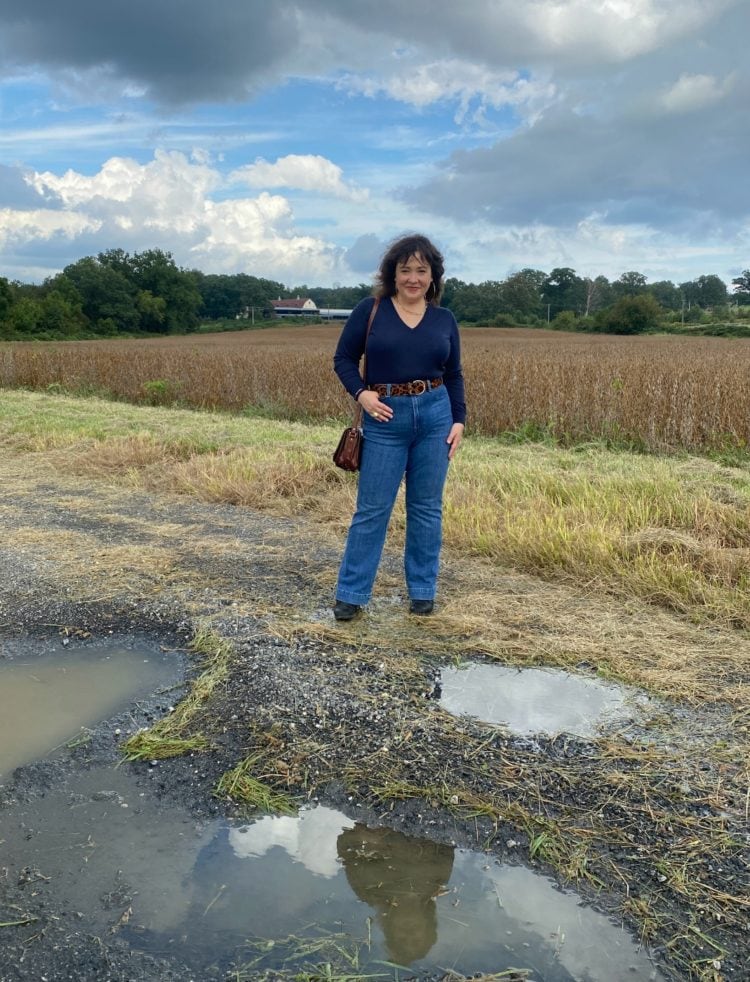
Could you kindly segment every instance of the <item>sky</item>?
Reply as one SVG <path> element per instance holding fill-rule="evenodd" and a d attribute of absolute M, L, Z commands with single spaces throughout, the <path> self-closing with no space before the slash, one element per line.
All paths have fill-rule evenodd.
<path fill-rule="evenodd" d="M 580 276 L 616 278 L 628 270 L 677 283 L 715 273 L 728 283 L 750 266 L 750 61 L 746 55 L 750 23 L 749 0 L 338 0 L 68 0 L 0 0 L 0 276 L 37 283 L 80 258 L 112 248 L 167 250 L 181 267 L 212 273 L 250 273 L 294 286 L 368 283 L 388 242 L 407 231 L 427 234 L 445 254 L 446 274 L 471 282 L 502 279 L 523 268 L 573 267 Z"/>

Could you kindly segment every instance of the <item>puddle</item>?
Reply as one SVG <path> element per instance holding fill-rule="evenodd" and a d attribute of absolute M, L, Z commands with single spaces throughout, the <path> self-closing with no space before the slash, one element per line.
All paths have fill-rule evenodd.
<path fill-rule="evenodd" d="M 454 715 L 468 715 L 489 723 L 506 725 L 513 732 L 523 735 L 566 732 L 584 738 L 596 737 L 601 725 L 631 718 L 633 714 L 633 694 L 620 687 L 557 670 L 535 669 L 520 669 L 496 665 L 476 664 L 456 669 L 443 669 L 441 673 L 441 706 Z"/>
<path fill-rule="evenodd" d="M 247 826 L 221 820 L 199 823 L 174 804 L 160 803 L 125 769 L 98 768 L 70 779 L 65 793 L 48 795 L 28 806 L 16 806 L 3 816 L 4 862 L 11 882 L 27 883 L 29 892 L 41 891 L 66 912 L 82 912 L 75 929 L 113 937 L 154 955 L 175 955 L 199 978 L 254 978 L 275 970 L 310 972 L 323 963 L 352 974 L 356 951 L 356 973 L 393 979 L 393 963 L 424 973 L 450 970 L 467 975 L 526 968 L 536 982 L 607 982 L 625 978 L 639 982 L 662 978 L 631 937 L 606 918 L 579 905 L 576 894 L 560 891 L 553 882 L 523 867 L 506 867 L 487 857 L 380 828 L 370 829 L 322 805 L 302 811 L 297 817 L 265 817 Z"/>
<path fill-rule="evenodd" d="M 80 734 L 80 730 L 116 714 L 137 698 L 147 696 L 175 678 L 174 659 L 168 659 L 154 647 L 129 647 L 107 644 L 70 650 L 60 646 L 43 655 L 0 662 L 0 782 L 7 778 L 15 767 L 39 759 Z M 12 648 L 12 644 L 5 643 L 4 652 Z"/>

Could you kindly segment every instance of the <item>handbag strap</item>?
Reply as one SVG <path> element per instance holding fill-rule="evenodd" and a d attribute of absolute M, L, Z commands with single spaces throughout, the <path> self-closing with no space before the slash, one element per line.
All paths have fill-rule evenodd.
<path fill-rule="evenodd" d="M 363 378 L 366 387 L 367 381 L 367 344 L 371 328 L 381 299 L 379 297 L 375 299 L 368 321 L 364 344 L 363 361 Z M 355 426 L 361 427 L 363 414 L 363 410 L 361 404 L 357 402 L 357 409 L 355 421 Z"/>

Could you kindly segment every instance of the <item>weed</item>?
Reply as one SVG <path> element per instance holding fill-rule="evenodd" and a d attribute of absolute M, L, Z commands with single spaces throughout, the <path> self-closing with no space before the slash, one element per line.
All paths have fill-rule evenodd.
<path fill-rule="evenodd" d="M 154 406 L 166 406 L 174 404 L 179 397 L 180 383 L 172 380 L 160 379 L 158 380 L 147 380 L 142 383 L 142 388 L 147 404 Z"/>

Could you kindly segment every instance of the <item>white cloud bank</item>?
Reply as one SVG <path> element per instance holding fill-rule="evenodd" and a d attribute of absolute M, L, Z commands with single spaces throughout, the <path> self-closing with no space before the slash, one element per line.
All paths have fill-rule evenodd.
<path fill-rule="evenodd" d="M 0 243 L 20 248 L 32 241 L 49 241 L 62 236 L 73 243 L 71 258 L 115 246 L 139 249 L 157 245 L 170 250 L 181 264 L 217 272 L 245 272 L 276 279 L 329 281 L 336 271 L 343 250 L 320 237 L 296 230 L 292 207 L 286 197 L 263 190 L 257 197 L 232 197 L 216 200 L 216 195 L 228 186 L 222 175 L 200 152 L 191 158 L 182 153 L 157 151 L 153 160 L 145 164 L 123 157 L 110 158 L 92 177 L 70 170 L 59 176 L 49 171 L 26 173 L 26 184 L 39 194 L 40 207 L 32 209 L 5 208 L 0 213 Z M 324 191 L 351 199 L 354 193 L 342 180 L 340 169 L 323 158 L 315 158 L 318 175 L 329 175 Z M 266 166 L 270 187 L 279 183 L 281 173 L 288 173 L 283 182 L 317 193 L 316 181 L 295 177 L 287 159 Z M 261 188 L 263 171 L 250 169 L 253 186 Z M 357 200 L 365 199 L 366 192 L 356 192 Z"/>

